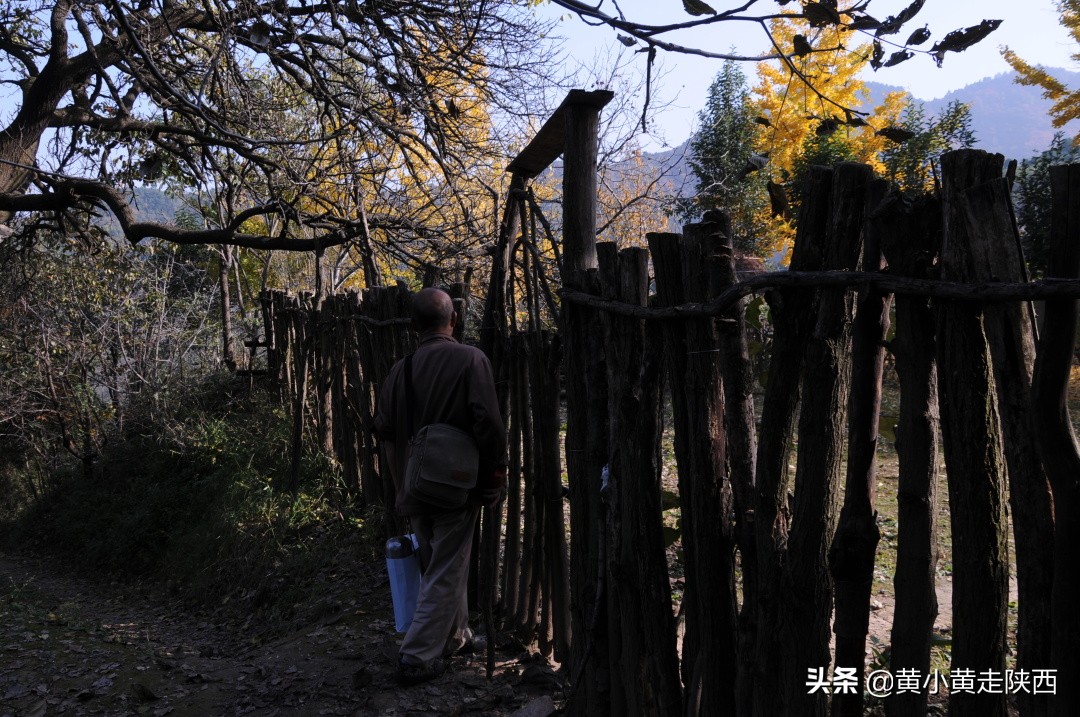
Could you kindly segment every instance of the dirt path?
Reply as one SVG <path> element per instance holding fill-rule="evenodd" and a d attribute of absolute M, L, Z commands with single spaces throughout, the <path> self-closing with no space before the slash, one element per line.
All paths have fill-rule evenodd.
<path fill-rule="evenodd" d="M 201 716 L 232 715 L 511 715 L 526 705 L 530 713 L 547 714 L 542 708 L 557 685 L 554 675 L 542 657 L 499 653 L 495 679 L 486 681 L 481 657 L 455 657 L 448 674 L 431 683 L 407 689 L 399 688 L 392 678 L 398 643 L 388 613 L 363 606 L 381 602 L 363 598 L 388 590 L 384 582 L 341 593 L 355 598 L 329 601 L 322 617 L 285 635 L 263 641 L 249 620 L 237 624 L 236 617 L 194 615 L 166 597 L 139 588 L 57 570 L 41 560 L 0 553 L 0 717 L 42 717 L 46 715 L 184 715 Z"/>

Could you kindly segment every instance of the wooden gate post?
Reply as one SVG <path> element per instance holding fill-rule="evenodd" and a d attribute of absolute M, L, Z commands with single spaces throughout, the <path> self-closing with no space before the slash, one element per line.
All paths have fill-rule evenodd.
<path fill-rule="evenodd" d="M 571 661 L 575 690 L 569 706 L 572 714 L 605 717 L 610 711 L 611 677 L 608 670 L 607 623 L 600 564 L 602 526 L 601 471 L 606 464 L 608 443 L 606 374 L 597 311 L 567 301 L 561 310 L 566 334 L 565 367 L 567 402 L 566 465 L 570 490 L 571 538 L 571 610 L 572 630 Z M 594 290 L 596 264 L 596 170 L 600 108 L 610 99 L 610 94 L 595 101 L 595 93 L 571 93 L 565 102 L 565 145 L 563 179 L 563 248 L 562 281 L 566 287 L 587 291 Z"/>

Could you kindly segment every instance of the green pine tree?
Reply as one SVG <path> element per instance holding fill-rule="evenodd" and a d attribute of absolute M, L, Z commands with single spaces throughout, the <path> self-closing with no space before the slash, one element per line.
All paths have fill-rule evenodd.
<path fill-rule="evenodd" d="M 698 116 L 700 130 L 691 138 L 689 162 L 696 178 L 696 195 L 680 203 L 679 214 L 685 220 L 694 220 L 707 210 L 716 208 L 726 211 L 731 219 L 734 233 L 733 242 L 736 249 L 748 254 L 764 255 L 766 246 L 763 208 L 768 202 L 765 186 L 766 172 L 748 170 L 754 152 L 755 124 L 746 78 L 736 62 L 727 60 L 709 87 L 706 104 Z"/>
<path fill-rule="evenodd" d="M 1051 211 L 1050 166 L 1080 162 L 1080 149 L 1067 140 L 1062 132 L 1056 132 L 1048 149 L 1021 163 L 1017 175 L 1014 191 L 1017 221 L 1021 230 L 1021 241 L 1029 268 L 1033 277 L 1041 277 L 1045 271 L 1050 233 Z"/>
<path fill-rule="evenodd" d="M 971 126 L 970 108 L 964 103 L 952 100 L 937 116 L 927 117 L 923 103 L 913 102 L 906 107 L 898 127 L 913 133 L 912 137 L 902 142 L 891 144 L 882 154 L 887 178 L 895 182 L 905 191 L 933 190 L 934 184 L 934 163 L 940 155 L 949 150 L 972 147 L 976 141 Z"/>

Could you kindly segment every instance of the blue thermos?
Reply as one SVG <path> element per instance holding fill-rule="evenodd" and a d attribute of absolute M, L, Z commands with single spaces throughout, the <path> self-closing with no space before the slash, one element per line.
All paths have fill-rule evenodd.
<path fill-rule="evenodd" d="M 419 563 L 416 553 L 415 537 L 411 535 L 393 537 L 386 542 L 386 560 L 390 583 L 396 630 L 400 633 L 407 632 L 415 611 L 420 579 Z"/>

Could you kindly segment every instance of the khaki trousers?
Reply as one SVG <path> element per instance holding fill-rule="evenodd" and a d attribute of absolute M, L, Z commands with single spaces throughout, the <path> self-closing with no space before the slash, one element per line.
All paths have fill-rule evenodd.
<path fill-rule="evenodd" d="M 414 617 L 402 643 L 400 654 L 406 663 L 426 665 L 446 652 L 455 650 L 464 643 L 464 633 L 468 625 L 467 583 L 474 531 L 480 508 L 470 506 L 461 510 L 430 515 L 411 516 L 411 528 L 418 538 L 420 559 L 423 567 Z"/>

